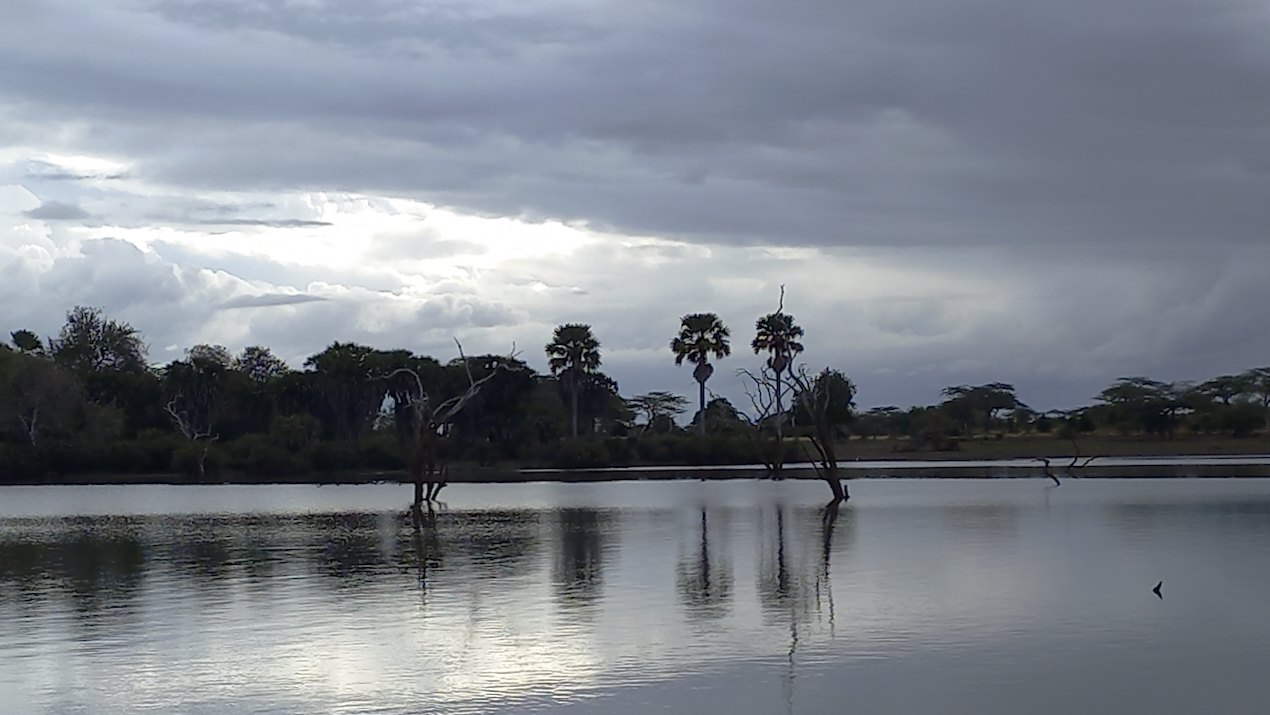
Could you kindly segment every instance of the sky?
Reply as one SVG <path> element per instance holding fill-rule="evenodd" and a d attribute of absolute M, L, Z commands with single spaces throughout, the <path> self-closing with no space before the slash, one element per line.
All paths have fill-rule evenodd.
<path fill-rule="evenodd" d="M 603 367 L 627 396 L 662 389 L 696 398 L 690 367 L 675 367 L 668 345 L 685 313 L 715 311 L 732 330 L 733 355 L 719 363 L 709 387 L 745 407 L 737 369 L 759 365 L 749 346 L 756 318 L 776 309 L 783 284 L 786 310 L 804 327 L 807 369 L 836 368 L 854 379 L 860 406 L 934 404 L 944 386 L 1005 381 L 1034 409 L 1083 406 L 1118 376 L 1198 381 L 1270 363 L 1270 280 L 1270 4 L 1262 0 L 1113 0 L 1025 3 L 996 0 L 583 1 L 575 0 L 8 0 L 0 33 L 0 335 L 19 328 L 54 336 L 73 305 L 97 306 L 143 333 L 152 363 L 167 363 L 193 344 L 267 345 L 295 367 L 336 339 L 436 355 L 512 351 L 545 372 L 544 346 L 559 323 L 587 322 L 602 344 Z"/>

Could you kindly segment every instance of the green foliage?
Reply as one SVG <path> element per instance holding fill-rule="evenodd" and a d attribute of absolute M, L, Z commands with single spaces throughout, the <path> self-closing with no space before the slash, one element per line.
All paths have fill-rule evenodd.
<path fill-rule="evenodd" d="M 77 306 L 66 315 L 66 321 L 57 338 L 52 340 L 49 349 L 57 362 L 81 374 L 90 372 L 113 371 L 136 373 L 144 372 L 146 368 L 146 348 L 139 333 L 127 323 L 108 319 L 100 308 Z"/>

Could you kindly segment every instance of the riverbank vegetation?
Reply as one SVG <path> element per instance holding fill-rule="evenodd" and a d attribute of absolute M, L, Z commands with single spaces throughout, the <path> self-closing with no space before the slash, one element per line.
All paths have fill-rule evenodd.
<path fill-rule="evenodd" d="M 16 330 L 0 349 L 0 482 L 15 483 L 91 474 L 177 474 L 191 481 L 211 481 L 227 474 L 264 480 L 364 471 L 392 472 L 429 459 L 431 479 L 442 480 L 449 464 L 471 468 L 586 467 L 762 463 L 776 476 L 786 461 L 814 461 L 833 486 L 838 459 L 1035 457 L 1039 456 L 1265 452 L 1270 413 L 1270 367 L 1193 383 L 1165 383 L 1138 376 L 1116 379 L 1085 408 L 1063 412 L 1034 409 L 1007 383 L 949 386 L 935 405 L 856 409 L 852 380 L 832 367 L 810 372 L 798 362 L 803 330 L 782 307 L 758 319 L 750 346 L 758 364 L 739 368 L 750 403 L 739 406 L 710 393 L 707 382 L 731 352 L 730 331 L 712 312 L 685 315 L 678 335 L 669 337 L 667 359 L 691 364 L 698 389 L 695 401 L 667 391 L 623 397 L 616 379 L 602 372 L 602 343 L 587 324 L 558 326 L 544 350 L 551 370 L 540 375 L 516 354 L 436 357 L 337 341 L 293 369 L 264 346 L 250 346 L 235 354 L 220 345 L 196 345 L 167 365 L 150 365 L 142 333 L 92 307 L 74 307 L 56 336 L 45 340 L 29 330 Z"/>

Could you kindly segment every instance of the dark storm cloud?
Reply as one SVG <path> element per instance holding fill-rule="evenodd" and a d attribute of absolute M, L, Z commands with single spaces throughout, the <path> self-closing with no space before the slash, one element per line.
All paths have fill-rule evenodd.
<path fill-rule="evenodd" d="M 408 3 L 163 2 L 140 12 L 103 5 L 24 4 L 0 46 L 0 90 L 46 117 L 67 119 L 88 108 L 105 121 L 98 140 L 140 158 L 139 172 L 214 188 L 326 186 L 406 193 L 492 213 L 577 218 L 623 230 L 737 241 L 836 244 L 1014 243 L 1028 241 L 1257 241 L 1270 213 L 1264 194 L 1270 165 L 1270 106 L 1261 100 L 1270 62 L 1260 43 L 1268 24 L 1254 3 L 1120 0 L 1039 6 L 992 0 L 960 2 L 839 3 L 562 3 L 423 5 Z"/>
<path fill-rule="evenodd" d="M 72 224 L 74 207 L 120 224 L 325 229 L 321 213 L 244 198 L 254 192 L 349 191 L 417 199 L 478 214 L 583 222 L 592 227 L 717 247 L 778 245 L 864 251 L 900 276 L 943 277 L 938 290 L 902 280 L 844 296 L 845 278 L 810 269 L 853 265 L 848 254 L 785 261 L 767 255 L 694 262 L 681 245 L 637 248 L 653 269 L 611 262 L 611 243 L 507 271 L 512 283 L 545 287 L 530 322 L 592 321 L 610 348 L 629 350 L 614 362 L 641 375 L 660 375 L 640 350 L 663 349 L 679 315 L 709 304 L 733 324 L 738 344 L 776 285 L 787 281 L 814 358 L 858 372 L 863 402 L 931 402 L 942 385 L 1002 379 L 1018 382 L 1033 405 L 1075 405 L 1121 373 L 1197 379 L 1270 361 L 1258 307 L 1265 304 L 1270 193 L 1270 12 L 1252 0 L 1082 0 L 1046 4 L 977 0 L 608 3 L 564 0 L 444 3 L 163 0 L 146 3 L 12 0 L 0 28 L 0 123 L 15 143 L 118 160 L 127 171 L 78 171 L 52 159 L 27 161 L 23 183 L 35 197 L 14 214 Z M 480 254 L 465 239 L 404 230 L 370 237 L 365 266 L 307 267 L 152 242 L 158 261 L 99 245 L 91 259 L 59 258 L 46 278 L 18 258 L 0 267 L 28 285 L 81 297 L 87 280 L 129 301 L 130 281 L 108 266 L 144 267 L 185 321 L 241 295 L 207 277 L 218 271 L 303 294 L 314 280 L 388 295 L 402 286 L 389 261 Z M 332 300 L 295 306 L 296 320 L 276 321 L 273 310 L 242 311 L 263 343 L 272 335 L 299 354 L 306 330 L 369 337 L 358 301 Z M 494 296 L 430 298 L 420 320 L 441 330 L 458 326 L 526 329 L 525 318 Z M 762 302 L 734 289 L 719 306 L 706 280 L 731 272 L 763 284 Z M 149 182 L 146 192 L 84 196 L 57 187 L 106 179 Z"/>

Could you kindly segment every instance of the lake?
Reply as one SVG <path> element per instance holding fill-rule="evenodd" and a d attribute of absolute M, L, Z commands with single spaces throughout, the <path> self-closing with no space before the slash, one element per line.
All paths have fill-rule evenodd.
<path fill-rule="evenodd" d="M 570 713 L 1261 713 L 1269 701 L 1270 479 L 1064 480 L 902 480 L 852 481 L 852 499 L 833 514 L 823 507 L 829 490 L 815 481 L 685 481 L 450 485 L 434 517 L 410 518 L 410 486 L 129 486 L 0 488 L 0 704 L 10 713 L 511 713 L 555 711 Z"/>

